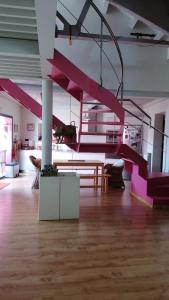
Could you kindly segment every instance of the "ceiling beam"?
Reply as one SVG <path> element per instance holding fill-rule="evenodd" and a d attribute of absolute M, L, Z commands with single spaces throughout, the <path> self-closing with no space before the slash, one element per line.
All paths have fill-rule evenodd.
<path fill-rule="evenodd" d="M 17 19 L 17 22 L 14 22 L 10 17 L 10 21 L 8 18 L 8 21 L 2 21 L 0 18 L 0 26 L 5 26 L 3 25 L 8 26 L 13 26 L 11 27 L 16 26 L 20 26 L 18 27 L 22 26 L 23 28 L 23 26 L 27 29 L 32 28 L 36 28 L 37 26 L 38 25 L 31 23 L 33 24 L 26 22 L 20 22 L 20 20 L 18 21 Z"/>
<path fill-rule="evenodd" d="M 76 25 L 79 29 L 80 32 L 81 28 L 81 27 L 84 21 L 90 7 L 90 2 L 87 0 L 86 1 L 84 5 L 80 15 L 77 21 Z"/>
<path fill-rule="evenodd" d="M 9 79 L 11 76 L 12 75 L 20 76 L 21 80 L 22 78 L 22 74 L 23 76 L 27 75 L 31 76 L 30 75 L 35 77 L 39 76 L 37 77 L 41 77 L 41 73 L 40 72 L 36 72 L 32 71 L 34 72 L 28 72 L 27 70 L 23 71 L 17 70 L 10 69 L 12 70 L 2 70 L 4 69 L 0 70 L 1 77 L 2 76 L 8 76 Z"/>
<path fill-rule="evenodd" d="M 59 13 L 59 10 L 58 12 L 57 10 L 56 15 L 62 23 L 64 26 L 64 28 L 68 28 L 70 25 L 66 19 Z"/>
<path fill-rule="evenodd" d="M 22 8 L 29 10 L 35 9 L 34 6 L 34 0 L 25 1 L 21 0 L 7 0 L 3 1 L 5 0 L 0 0 L 0 7 L 5 7 L 10 8 L 8 7 L 16 8 L 20 8 L 24 9 Z"/>
<path fill-rule="evenodd" d="M 23 40 L 36 41 L 38 40 L 38 36 L 37 33 L 33 33 L 29 34 L 31 33 L 17 32 L 1 31 L 0 32 L 0 42 L 1 40 L 1 39 L 6 38 L 4 39 Z"/>
<path fill-rule="evenodd" d="M 19 58 L 15 56 L 15 53 L 12 57 L 11 56 L 9 60 L 8 55 L 6 57 L 2 56 L 1 57 L 1 52 L 0 54 L 0 65 L 2 64 L 17 65 L 19 64 L 24 66 L 25 64 L 25 66 L 34 67 L 39 67 L 40 65 L 40 58 L 39 58 L 36 60 L 34 60 L 28 56 L 25 56 L 24 59 L 16 59 Z"/>
<path fill-rule="evenodd" d="M 19 54 L 26 55 L 38 55 L 39 53 L 39 49 L 38 42 L 36 41 L 11 39 L 9 38 L 1 38 L 0 41 L 1 41 L 0 46 L 0 53 L 5 53 L 5 54 L 9 53 L 11 55 L 16 54 L 21 55 Z"/>
<path fill-rule="evenodd" d="M 2 17 L 6 16 L 4 17 L 14 17 L 21 18 L 36 19 L 35 11 L 28 10 L 24 9 L 11 8 L 1 7 L 0 10 L 0 18 L 2 15 Z"/>
<path fill-rule="evenodd" d="M 0 31 L 16 32 L 18 32 L 22 33 L 22 32 L 26 33 L 35 34 L 37 33 L 37 28 L 35 27 L 29 26 L 19 25 L 1 24 L 0 22 Z"/>
<path fill-rule="evenodd" d="M 155 37 L 156 40 L 160 40 L 164 37 L 164 33 L 160 31 L 157 31 Z"/>
<path fill-rule="evenodd" d="M 19 74 L 35 74 L 39 76 L 41 76 L 41 71 L 39 70 L 31 70 L 25 69 L 21 70 L 20 68 L 12 68 L 8 67 L 10 68 L 3 67 L 5 68 L 1 67 L 0 70 L 1 73 L 9 73 L 9 77 L 10 77 L 10 73 L 13 72 L 15 72 Z"/>
<path fill-rule="evenodd" d="M 24 80 L 39 79 L 41 79 L 41 76 L 38 76 L 34 74 L 29 75 L 27 74 L 22 74 L 22 75 L 15 72 L 10 72 L 10 74 L 8 73 L 1 73 L 1 70 L 0 72 L 0 78 L 4 78 L 2 79 L 6 78 L 15 79 L 22 80 L 20 79 Z"/>
<path fill-rule="evenodd" d="M 81 28 L 83 25 L 84 20 L 87 14 L 90 7 L 90 2 L 87 0 L 86 1 L 83 7 L 79 17 L 76 23 L 77 24 L 72 25 L 68 23 L 68 21 L 64 18 L 62 14 L 60 14 L 58 10 L 56 13 L 56 15 L 61 22 L 64 26 L 64 30 L 68 32 L 69 32 L 69 38 L 72 34 L 75 35 L 79 35 L 79 33 L 81 30 Z M 57 33 L 57 24 L 55 30 L 55 36 Z"/>
<path fill-rule="evenodd" d="M 21 69 L 28 70 L 32 70 L 41 71 L 40 63 L 39 66 L 35 66 L 27 64 L 28 65 L 23 65 L 19 63 L 15 64 L 9 63 L 11 64 L 1 63 L 1 65 L 0 69 L 6 69 L 4 68 L 8 69 L 12 69 L 10 70 L 14 69 L 18 69 L 23 70 Z"/>
<path fill-rule="evenodd" d="M 31 26 L 36 26 L 36 19 L 31 19 L 24 17 L 17 18 L 13 17 L 13 16 L 9 18 L 10 17 L 1 16 L 0 19 L 0 24 L 16 24 L 28 26 L 30 25 Z"/>
<path fill-rule="evenodd" d="M 167 2 L 166 1 L 142 0 L 113 0 L 109 0 L 112 4 L 124 12 L 126 12 L 125 11 L 129 13 L 137 16 L 139 20 L 151 27 L 153 29 L 160 30 L 164 32 L 162 33 L 169 35 L 169 15 L 168 17 L 169 6 Z"/>
<path fill-rule="evenodd" d="M 132 31 L 136 25 L 138 21 L 138 20 L 139 19 L 134 16 L 129 15 L 129 26 L 131 29 Z"/>
<path fill-rule="evenodd" d="M 147 45 L 154 46 L 169 47 L 169 41 L 157 40 L 150 39 L 146 39 L 140 38 L 140 39 L 128 37 L 116 36 L 118 43 L 134 45 L 144 45 L 149 46 Z M 93 40 L 100 41 L 101 37 L 99 34 L 92 34 L 80 32 L 78 36 L 72 32 L 72 39 L 91 40 Z M 67 31 L 61 30 L 57 30 L 56 33 L 56 37 L 61 38 L 69 38 L 69 35 Z M 103 35 L 102 38 L 103 42 L 112 42 L 112 40 L 110 36 L 108 35 Z"/>
<path fill-rule="evenodd" d="M 22 63 L 24 62 L 20 61 L 15 61 L 15 58 L 13 61 L 3 60 L 0 59 L 0 65 L 2 66 L 6 65 L 4 66 L 9 66 L 14 67 L 12 66 L 17 66 L 19 65 L 20 67 L 33 68 L 40 68 L 40 60 L 38 63 L 30 62 L 30 61 Z"/>
<path fill-rule="evenodd" d="M 30 54 L 25 54 L 27 55 L 20 53 L 14 53 L 16 54 L 10 53 L 0 53 L 0 57 L 5 57 L 3 56 L 9 57 L 7 56 L 11 57 L 15 57 L 16 60 L 17 58 L 22 60 L 22 57 L 25 61 L 25 59 L 28 60 L 26 59 L 33 61 L 33 59 L 38 60 L 40 60 L 40 55 Z"/>

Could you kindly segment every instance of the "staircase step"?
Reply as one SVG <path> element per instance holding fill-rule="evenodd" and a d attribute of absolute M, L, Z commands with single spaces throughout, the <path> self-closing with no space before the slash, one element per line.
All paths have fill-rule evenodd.
<path fill-rule="evenodd" d="M 58 78 L 54 81 L 58 83 L 58 85 L 60 85 L 63 89 L 67 89 L 67 87 L 69 83 L 69 79 L 65 78 L 60 79 Z"/>
<path fill-rule="evenodd" d="M 77 84 L 70 80 L 69 83 L 68 88 L 67 86 L 67 91 L 73 91 L 73 90 L 77 91 L 81 91 L 82 93 L 82 89 L 78 86 L 77 85 Z"/>
<path fill-rule="evenodd" d="M 147 162 L 143 157 L 130 147 L 126 144 L 121 144 L 119 150 L 118 154 L 121 155 L 119 156 L 125 155 L 125 158 L 129 158 L 131 160 L 137 165 L 138 165 L 138 169 L 139 175 L 143 178 L 147 180 L 148 173 L 147 168 Z"/>
<path fill-rule="evenodd" d="M 70 80 L 68 85 L 66 89 L 69 93 L 70 94 L 79 101 L 81 101 L 83 98 L 83 90 L 78 86 L 77 85 L 77 84 Z"/>
<path fill-rule="evenodd" d="M 66 89 L 68 86 L 70 80 L 66 77 L 64 73 L 57 68 L 53 68 L 52 71 L 52 75 L 49 75 L 50 79 L 51 78 L 56 82 L 64 89 Z"/>
<path fill-rule="evenodd" d="M 114 95 L 108 90 L 103 87 L 99 87 L 101 86 L 99 84 L 84 73 L 72 63 L 58 51 L 54 48 L 54 58 L 52 59 L 48 59 L 48 60 L 52 65 L 52 74 L 51 76 L 55 82 L 55 78 L 53 76 L 55 67 L 57 69 L 58 69 L 65 74 L 66 77 L 71 79 L 74 82 L 87 94 L 91 96 L 91 98 L 96 99 L 101 103 L 103 104 L 116 113 L 116 114 L 123 123 L 124 119 L 124 110 L 123 108 L 117 99 L 115 95 Z"/>
<path fill-rule="evenodd" d="M 85 152 L 98 153 L 117 153 L 118 149 L 118 145 L 116 144 L 99 143 L 81 143 L 79 146 L 78 152 L 82 152 L 87 153 Z"/>
<path fill-rule="evenodd" d="M 168 196 L 169 198 L 169 185 L 157 185 L 153 187 L 149 187 L 148 185 L 147 192 L 148 196 L 154 196 L 161 197 L 159 196 L 166 197 Z"/>
<path fill-rule="evenodd" d="M 154 172 L 149 174 L 148 182 L 148 186 L 153 188 L 155 185 L 155 188 L 158 184 L 158 186 L 161 185 L 169 185 L 169 173 L 159 172 Z"/>
<path fill-rule="evenodd" d="M 97 114 L 102 113 L 113 113 L 113 111 L 109 109 L 90 109 L 92 110 L 88 110 L 81 112 L 83 113 L 96 114 L 99 113 Z"/>
<path fill-rule="evenodd" d="M 69 83 L 69 79 L 64 76 L 62 78 L 58 77 L 56 77 L 54 81 L 64 89 L 66 90 L 68 86 Z M 49 77 L 51 77 L 50 75 Z"/>
<path fill-rule="evenodd" d="M 80 132 L 80 135 L 90 135 L 105 136 L 120 136 L 124 135 L 120 133 L 114 133 L 110 132 L 112 133 L 108 132 L 110 133 L 106 132 Z"/>
<path fill-rule="evenodd" d="M 106 125 L 122 125 L 122 123 L 120 122 L 112 122 L 106 121 L 108 122 L 104 121 L 98 121 L 94 120 L 91 120 L 87 121 L 82 121 L 82 124 L 91 124 Z"/>
<path fill-rule="evenodd" d="M 92 79 L 84 73 L 78 68 L 74 65 L 65 57 L 58 51 L 54 48 L 54 58 L 48 60 L 52 65 L 52 73 L 51 78 L 57 82 L 55 76 L 55 69 L 58 70 L 58 69 L 63 73 L 64 73 L 66 78 L 70 78 L 74 83 L 82 89 L 86 99 L 90 97 L 95 100 L 99 101 L 98 105 L 100 104 L 107 108 L 105 109 L 114 112 L 122 124 L 124 124 L 124 110 L 122 106 L 115 95 L 113 95 L 110 91 L 99 85 L 96 81 Z M 97 144 L 93 145 L 89 144 L 85 145 L 77 145 L 77 149 L 81 152 L 108 153 L 112 153 L 117 150 L 124 154 L 126 158 L 130 158 L 134 163 L 138 165 L 138 171 L 140 176 L 146 180 L 147 178 L 147 161 L 145 160 L 137 153 L 132 149 L 126 145 L 120 143 L 121 138 L 117 138 L 118 142 L 118 145 L 112 144 Z M 80 128 L 80 135 L 111 136 L 117 136 L 122 137 L 122 132 L 111 134 L 107 132 L 83 132 Z M 72 88 L 69 92 L 78 100 L 80 101 L 81 95 Z M 95 113 L 99 113 L 98 109 Z M 121 126 L 121 131 L 122 131 L 122 125 Z M 110 147 L 108 149 L 107 145 Z"/>
<path fill-rule="evenodd" d="M 169 196 L 167 197 L 153 197 L 153 207 L 158 208 L 169 208 Z"/>

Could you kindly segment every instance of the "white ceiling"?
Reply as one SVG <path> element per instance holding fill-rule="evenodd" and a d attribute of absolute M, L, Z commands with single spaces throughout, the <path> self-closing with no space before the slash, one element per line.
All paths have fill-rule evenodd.
<path fill-rule="evenodd" d="M 0 0 L 0 64 L 0 77 L 21 78 L 36 78 L 41 76 L 40 56 L 39 55 L 38 39 L 36 19 L 36 13 L 35 9 L 34 0 L 23 1 L 21 0 Z"/>

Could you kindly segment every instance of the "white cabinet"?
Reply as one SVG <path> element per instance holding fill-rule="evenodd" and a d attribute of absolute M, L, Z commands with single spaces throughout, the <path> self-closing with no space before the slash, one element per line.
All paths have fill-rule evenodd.
<path fill-rule="evenodd" d="M 40 194 L 39 213 L 39 220 L 50 220 L 59 219 L 59 208 L 60 202 L 59 204 L 60 188 L 60 182 L 57 177 L 51 177 L 43 176 L 45 177 L 40 176 Z"/>
<path fill-rule="evenodd" d="M 13 178 L 19 176 L 19 164 L 17 163 L 9 163 L 11 164 L 6 164 L 5 167 L 5 177 Z"/>
<path fill-rule="evenodd" d="M 74 173 L 68 173 L 64 172 L 58 174 L 58 176 L 51 177 L 49 176 L 40 176 L 40 190 L 39 213 L 39 220 L 49 220 L 70 219 L 79 219 L 80 193 L 80 180 L 79 176 Z"/>
<path fill-rule="evenodd" d="M 74 219 L 79 218 L 79 212 L 80 192 L 80 180 L 78 174 L 77 176 L 73 176 L 69 175 L 71 176 L 61 176 L 60 179 L 60 219 Z"/>

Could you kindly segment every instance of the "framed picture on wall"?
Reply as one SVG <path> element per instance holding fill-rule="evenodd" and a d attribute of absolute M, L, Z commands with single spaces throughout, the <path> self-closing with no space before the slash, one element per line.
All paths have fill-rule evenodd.
<path fill-rule="evenodd" d="M 18 124 L 14 124 L 14 132 L 17 133 L 18 131 Z"/>
<path fill-rule="evenodd" d="M 27 131 L 34 131 L 35 127 L 34 123 L 27 123 Z"/>

